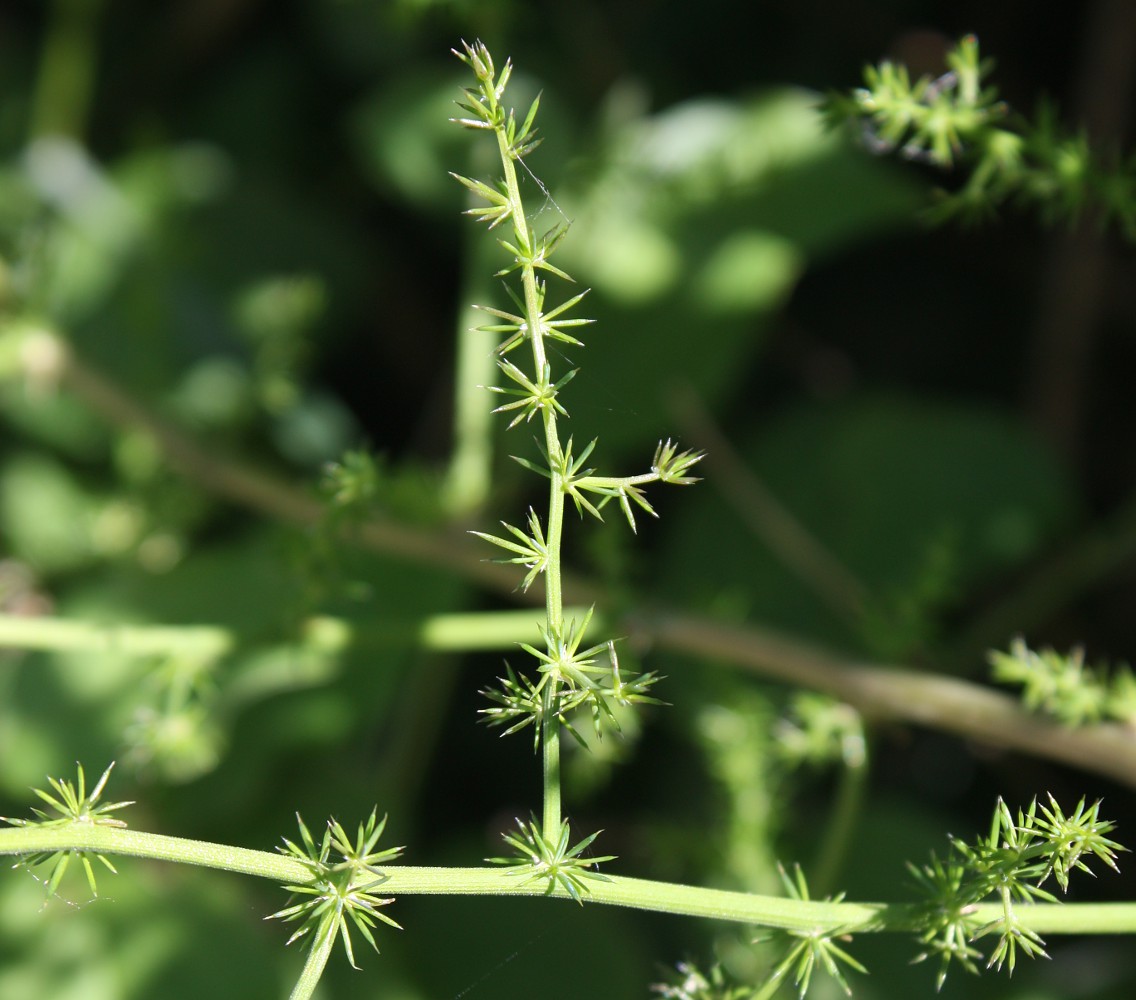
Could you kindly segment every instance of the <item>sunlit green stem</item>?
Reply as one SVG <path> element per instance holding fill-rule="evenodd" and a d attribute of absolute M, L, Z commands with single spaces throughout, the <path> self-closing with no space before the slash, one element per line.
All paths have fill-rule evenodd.
<path fill-rule="evenodd" d="M 436 614 L 365 625 L 332 616 L 313 616 L 298 622 L 292 641 L 280 643 L 294 657 L 306 651 L 333 654 L 349 649 L 370 650 L 409 647 L 439 651 L 508 650 L 529 639 L 544 617 L 535 609 Z M 204 661 L 215 661 L 240 649 L 247 649 L 260 637 L 240 629 L 211 625 L 106 625 L 56 617 L 0 614 L 0 648 L 30 651 L 105 653 L 123 657 L 179 656 Z M 594 634 L 611 623 L 597 613 L 590 623 L 588 635 Z M 565 609 L 564 616 L 582 618 L 588 609 L 582 605 Z"/>
<path fill-rule="evenodd" d="M 563 599 L 561 583 L 561 547 L 564 506 L 564 484 L 557 460 L 562 453 L 555 413 L 550 406 L 542 410 L 545 449 L 550 461 L 549 513 L 546 534 L 548 557 L 545 573 L 547 632 L 550 637 L 560 637 L 563 630 Z M 535 252 L 534 235 L 528 223 L 517 179 L 514 159 L 503 129 L 498 128 L 497 135 L 514 230 L 520 249 L 531 254 L 521 267 L 525 307 L 525 319 L 532 351 L 535 376 L 540 379 L 547 363 L 541 318 L 541 300 L 536 272 L 531 256 Z M 543 786 L 542 831 L 545 837 L 554 841 L 559 833 L 561 821 L 560 724 L 555 710 L 559 679 L 554 673 L 548 678 L 544 704 L 552 709 L 546 712 L 541 725 Z"/>
<path fill-rule="evenodd" d="M 555 713 L 550 713 L 548 717 L 542 721 L 542 758 L 543 792 L 542 832 L 546 840 L 552 840 L 559 831 L 561 810 L 560 765 L 560 725 Z"/>
<path fill-rule="evenodd" d="M 560 575 L 560 560 L 564 507 L 564 494 L 559 474 L 553 471 L 550 491 L 549 522 L 546 535 L 549 557 L 546 573 L 546 599 L 547 629 L 550 636 L 560 636 L 563 626 L 563 604 Z M 545 838 L 554 842 L 560 830 L 561 813 L 560 723 L 556 711 L 551 711 L 542 722 L 543 811 L 542 830 Z M 554 674 L 550 679 L 550 703 L 555 705 L 556 686 L 559 680 Z M 551 419 L 552 433 L 555 434 L 555 423 Z"/>
<path fill-rule="evenodd" d="M 336 938 L 333 927 L 321 927 L 319 935 L 310 948 L 300 976 L 290 995 L 289 1000 L 309 1000 L 314 994 L 334 946 Z"/>
<path fill-rule="evenodd" d="M 827 902 L 776 897 L 615 876 L 609 881 L 590 881 L 584 901 L 793 930 L 862 932 L 873 931 L 909 931 L 919 928 L 921 908 L 881 903 Z M 78 822 L 56 826 L 34 826 L 0 829 L 0 854 L 25 855 L 57 851 L 78 850 L 139 857 L 197 865 L 265 877 L 284 884 L 303 884 L 311 880 L 311 871 L 295 859 L 276 853 L 257 851 L 94 824 Z M 497 868 L 436 868 L 385 865 L 381 893 L 394 897 L 412 894 L 449 895 L 552 896 L 569 899 L 562 887 L 546 893 L 547 882 L 527 880 Z M 1136 934 L 1136 903 L 1041 903 L 1014 905 L 1014 916 L 1019 926 L 1043 934 Z M 978 924 L 990 923 L 1003 917 L 1001 903 L 976 905 L 973 916 Z"/>
<path fill-rule="evenodd" d="M 118 854 L 201 866 L 268 878 L 283 884 L 303 884 L 311 881 L 311 870 L 297 860 L 283 854 L 254 850 L 91 823 L 78 821 L 67 824 L 0 828 L 0 855 L 28 855 L 71 850 Z"/>
<path fill-rule="evenodd" d="M 50 616 L 0 615 L 0 648 L 64 652 L 68 651 L 105 652 L 126 656 L 148 657 L 156 655 L 175 655 L 212 660 L 230 653 L 242 638 L 234 631 L 225 627 L 208 625 L 167 626 L 161 625 L 106 625 Z"/>

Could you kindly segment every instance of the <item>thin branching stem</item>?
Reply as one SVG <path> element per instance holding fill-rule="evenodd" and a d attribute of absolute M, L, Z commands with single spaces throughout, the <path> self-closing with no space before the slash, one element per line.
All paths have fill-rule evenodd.
<path fill-rule="evenodd" d="M 542 323 L 542 296 L 532 258 L 535 236 L 527 218 L 516 171 L 515 156 L 504 127 L 497 127 L 496 134 L 510 215 L 517 246 L 529 254 L 522 264 L 521 271 L 526 327 L 533 358 L 533 370 L 539 378 L 547 366 Z M 548 557 L 544 572 L 546 616 L 546 626 L 549 636 L 562 635 L 564 621 L 561 576 L 561 551 L 565 488 L 564 477 L 553 460 L 550 464 L 549 505 L 546 535 Z M 552 838 L 561 825 L 560 755 L 560 722 L 556 710 L 548 710 L 540 722 L 543 781 L 543 831 L 546 838 Z M 557 457 L 561 452 L 556 411 L 551 405 L 541 409 L 545 454 Z M 545 705 L 556 706 L 560 679 L 553 673 L 546 682 Z"/>

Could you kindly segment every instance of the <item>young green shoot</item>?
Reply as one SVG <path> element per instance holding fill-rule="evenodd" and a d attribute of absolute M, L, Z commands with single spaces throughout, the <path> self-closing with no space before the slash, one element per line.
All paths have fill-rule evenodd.
<path fill-rule="evenodd" d="M 477 85 L 465 89 L 457 124 L 495 135 L 502 175 L 495 183 L 453 175 L 479 203 L 466 213 L 492 230 L 505 228 L 498 241 L 508 260 L 497 276 L 519 275 L 519 288 L 507 288 L 516 313 L 488 305 L 477 307 L 495 321 L 479 329 L 503 338 L 497 347 L 497 364 L 506 384 L 488 388 L 506 399 L 493 411 L 510 417 L 509 427 L 537 422 L 541 430 L 538 445 L 543 462 L 517 457 L 519 464 L 549 479 L 548 510 L 543 519 L 530 509 L 527 531 L 504 522 L 507 536 L 474 533 L 509 554 L 502 561 L 525 568 L 522 589 L 527 590 L 540 578 L 544 584 L 546 621 L 540 631 L 544 649 L 525 643 L 521 647 L 535 659 L 539 679 L 533 680 L 507 666 L 498 687 L 485 692 L 493 706 L 481 711 L 489 723 L 505 726 L 506 735 L 533 725 L 535 743 L 542 753 L 543 809 L 538 839 L 532 841 L 532 856 L 553 858 L 561 868 L 572 852 L 562 842 L 568 828 L 561 811 L 560 734 L 563 728 L 582 742 L 570 718 L 578 708 L 590 710 L 597 733 L 603 724 L 616 724 L 610 700 L 625 704 L 654 702 L 647 692 L 656 679 L 653 674 L 621 677 L 611 640 L 580 648 L 592 613 L 579 625 L 564 620 L 561 556 L 565 500 L 570 497 L 578 512 L 602 518 L 602 507 L 615 499 L 634 531 L 634 507 L 655 515 L 641 488 L 649 482 L 693 483 L 690 471 L 702 455 L 678 450 L 670 441 L 659 444 L 649 473 L 623 477 L 601 476 L 585 465 L 597 445 L 594 439 L 577 454 L 572 437 L 562 440 L 558 422 L 569 414 L 561 395 L 579 370 L 554 371 L 545 343 L 551 339 L 583 347 L 575 333 L 592 321 L 568 314 L 584 300 L 587 290 L 571 294 L 555 306 L 548 302 L 548 279 L 574 280 L 550 260 L 570 229 L 565 217 L 539 236 L 523 203 L 516 167 L 535 148 L 539 96 L 521 120 L 503 101 L 513 68 L 509 61 L 498 71 L 486 46 L 466 43 L 455 54 L 473 73 Z M 531 348 L 529 364 L 504 357 L 526 343 Z M 575 878 L 566 879 L 574 898 L 585 886 Z"/>
<path fill-rule="evenodd" d="M 763 988 L 754 994 L 754 1000 L 769 1000 L 791 971 L 801 999 L 806 995 L 814 972 L 819 966 L 849 996 L 852 992 L 844 973 L 844 967 L 864 974 L 868 970 L 835 941 L 850 941 L 850 935 L 841 929 L 819 926 L 803 930 L 791 930 L 784 932 L 789 939 L 789 946 L 784 957 L 774 970 Z M 799 865 L 795 866 L 792 878 L 779 864 L 779 873 L 789 898 L 804 901 L 810 900 L 807 882 Z M 844 898 L 842 893 L 829 901 L 838 903 Z"/>
<path fill-rule="evenodd" d="M 533 882 L 544 883 L 546 896 L 559 888 L 581 905 L 588 890 L 586 880 L 610 882 L 609 878 L 594 869 L 601 863 L 614 860 L 615 856 L 595 856 L 581 857 L 598 835 L 598 830 L 572 846 L 569 821 L 563 821 L 554 839 L 547 838 L 534 819 L 526 823 L 517 819 L 518 830 L 504 835 L 504 841 L 517 852 L 511 857 L 498 857 L 485 859 L 493 864 L 505 865 L 504 875 L 520 877 L 522 886 Z"/>
<path fill-rule="evenodd" d="M 292 998 L 298 1000 L 309 997 L 321 975 L 337 937 L 341 941 L 350 964 L 357 969 L 351 934 L 352 926 L 375 951 L 379 951 L 372 930 L 380 922 L 399 930 L 401 925 L 379 909 L 393 903 L 394 899 L 381 897 L 373 891 L 387 881 L 388 876 L 378 867 L 398 858 L 403 850 L 402 846 L 375 850 L 385 828 L 386 818 L 378 820 L 374 809 L 366 822 L 360 823 L 354 842 L 339 821 L 330 819 L 318 846 L 301 817 L 297 815 L 301 844 L 285 839 L 279 852 L 299 861 L 310 873 L 310 882 L 285 885 L 296 901 L 265 918 L 300 923 L 286 944 L 308 937 L 310 944 L 309 956 Z M 340 860 L 332 861 L 333 850 Z"/>

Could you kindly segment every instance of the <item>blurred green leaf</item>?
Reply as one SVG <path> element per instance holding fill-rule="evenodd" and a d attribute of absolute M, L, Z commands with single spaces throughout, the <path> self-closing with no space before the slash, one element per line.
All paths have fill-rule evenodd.
<path fill-rule="evenodd" d="M 707 476 L 711 488 L 690 494 L 671 516 L 676 519 L 666 555 L 669 592 L 738 617 L 755 616 L 769 624 L 896 653 L 906 643 L 927 637 L 919 629 L 968 589 L 1028 559 L 1070 519 L 1075 505 L 1063 470 L 1033 436 L 1010 419 L 989 410 L 957 403 L 934 403 L 899 397 L 864 396 L 825 406 L 798 405 L 741 438 L 738 451 L 782 505 L 868 589 L 868 624 L 842 621 L 813 588 L 787 569 L 747 527 L 737 508 L 747 497 L 714 495 L 712 469 Z M 890 632 L 902 625 L 902 598 L 927 592 L 929 604 L 908 609 L 915 617 L 898 643 Z"/>
<path fill-rule="evenodd" d="M 11 455 L 0 467 L 0 529 L 10 553 L 28 562 L 37 572 L 52 573 L 75 569 L 91 561 L 98 549 L 96 535 L 100 513 L 104 508 L 103 502 L 78 483 L 66 467 L 48 454 L 40 452 Z"/>
<path fill-rule="evenodd" d="M 852 155 L 823 130 L 813 97 L 800 91 L 774 91 L 751 99 L 694 101 L 627 124 L 608 138 L 582 178 L 553 193 L 573 226 L 559 259 L 582 287 L 593 287 L 588 313 L 599 321 L 585 332 L 586 349 L 563 352 L 571 363 L 586 364 L 591 376 L 572 386 L 569 407 L 576 421 L 605 428 L 600 443 L 620 453 L 659 432 L 659 415 L 668 413 L 671 379 L 680 376 L 709 401 L 725 400 L 741 389 L 740 376 L 759 354 L 766 326 L 788 300 L 807 262 L 906 222 L 916 195 L 889 170 Z M 546 206 L 545 216 L 554 221 L 555 212 Z"/>

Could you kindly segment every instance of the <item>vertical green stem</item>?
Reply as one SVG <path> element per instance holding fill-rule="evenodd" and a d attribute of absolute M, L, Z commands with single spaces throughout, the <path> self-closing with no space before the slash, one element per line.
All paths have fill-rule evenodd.
<path fill-rule="evenodd" d="M 547 627 L 550 637 L 561 636 L 563 625 L 563 608 L 560 555 L 564 507 L 564 493 L 560 474 L 553 470 L 550 490 L 549 521 L 546 538 L 549 554 L 546 576 L 546 603 Z M 560 725 L 556 712 L 552 710 L 542 722 L 543 813 L 543 835 L 554 843 L 559 834 L 561 817 Z M 546 417 L 546 432 L 555 441 L 556 431 L 554 416 Z M 552 685 L 553 705 L 558 679 L 554 674 L 548 682 Z"/>
<path fill-rule="evenodd" d="M 470 306 L 462 310 L 459 320 L 454 389 L 453 446 L 444 491 L 447 512 L 454 517 L 465 517 L 481 508 L 489 494 L 493 453 L 491 407 L 486 405 L 488 393 L 484 386 L 491 385 L 495 372 L 493 335 L 478 329 L 482 317 Z M 486 283 L 480 276 L 485 272 L 481 239 L 471 231 L 467 239 L 467 251 L 463 258 L 469 262 L 462 302 L 479 301 L 482 297 L 477 290 Z"/>
<path fill-rule="evenodd" d="M 310 1000 L 314 993 L 322 975 L 336 939 L 335 924 L 329 926 L 325 923 L 321 925 L 317 932 L 318 936 L 311 944 L 307 959 L 295 986 L 290 995 L 289 1000 Z"/>
<path fill-rule="evenodd" d="M 555 412 L 547 406 L 542 412 L 545 447 L 550 463 L 549 511 L 546 538 L 548 557 L 544 575 L 546 592 L 546 628 L 550 641 L 557 642 L 563 633 L 563 599 L 561 581 L 561 546 L 564 506 L 564 484 L 559 461 L 562 451 L 559 439 Z M 554 842 L 559 835 L 561 814 L 560 724 L 555 710 L 559 680 L 554 670 L 547 679 L 544 703 L 547 707 L 541 726 L 543 786 L 543 835 Z M 522 273 L 526 321 L 533 357 L 535 377 L 538 381 L 543 378 L 547 362 L 541 323 L 541 301 L 535 267 L 529 260 L 523 264 Z M 498 129 L 497 135 L 515 235 L 522 248 L 533 248 L 533 236 L 525 215 L 513 158 L 503 129 Z"/>
<path fill-rule="evenodd" d="M 836 885 L 837 877 L 846 856 L 862 809 L 867 788 L 868 767 L 866 759 L 856 763 L 848 764 L 842 769 L 836 797 L 828 820 L 824 825 L 824 833 L 809 880 L 810 887 L 818 896 L 830 893 Z"/>
<path fill-rule="evenodd" d="M 559 722 L 553 712 L 549 717 L 542 721 L 542 756 L 543 790 L 542 834 L 547 841 L 555 844 L 559 835 L 561 815 L 560 756 Z"/>

